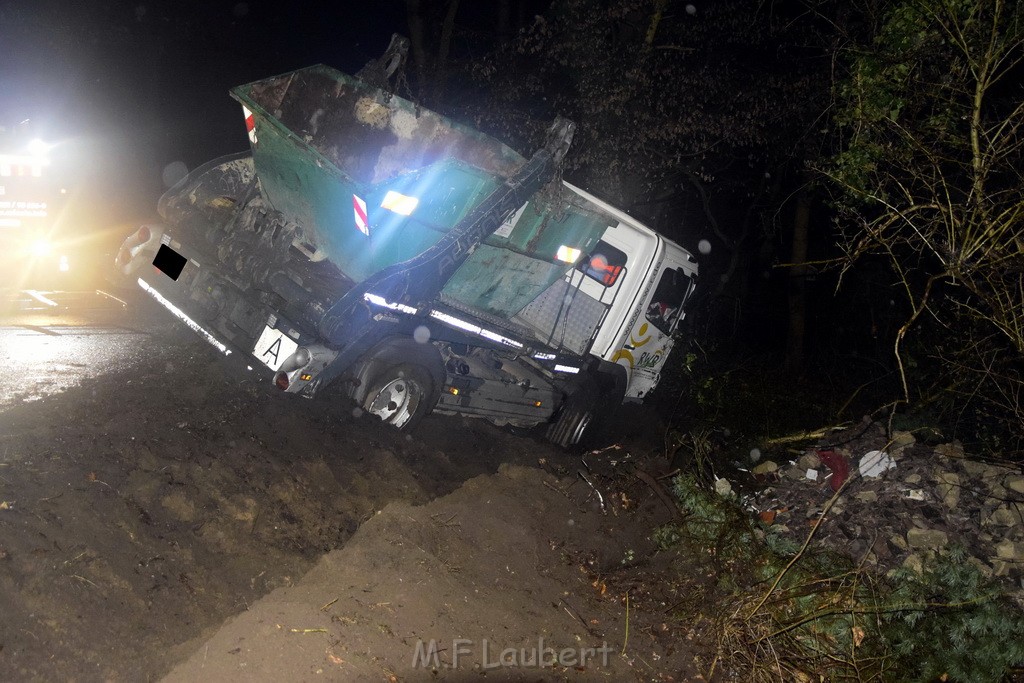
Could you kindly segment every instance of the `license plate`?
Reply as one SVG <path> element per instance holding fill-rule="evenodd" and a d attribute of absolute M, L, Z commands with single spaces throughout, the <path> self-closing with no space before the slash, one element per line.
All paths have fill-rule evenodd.
<path fill-rule="evenodd" d="M 277 371 L 281 366 L 298 348 L 298 344 L 284 333 L 267 325 L 253 349 L 253 355 L 272 370 Z"/>
<path fill-rule="evenodd" d="M 169 246 L 163 243 L 154 258 L 153 265 L 173 280 L 177 281 L 187 263 L 187 259 Z"/>

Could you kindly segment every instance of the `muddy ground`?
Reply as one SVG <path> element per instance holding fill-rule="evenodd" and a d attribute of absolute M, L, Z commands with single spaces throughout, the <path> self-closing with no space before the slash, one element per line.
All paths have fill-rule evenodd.
<path fill-rule="evenodd" d="M 173 670 L 179 680 L 261 679 L 410 680 L 478 678 L 685 680 L 696 675 L 686 626 L 664 616 L 676 598 L 674 584 L 636 590 L 627 620 L 624 586 L 641 586 L 643 567 L 651 557 L 650 529 L 671 517 L 669 509 L 635 473 L 637 465 L 654 477 L 662 473 L 659 425 L 649 413 L 628 412 L 614 430 L 632 446 L 581 459 L 528 436 L 514 435 L 477 420 L 431 416 L 410 436 L 377 425 L 344 401 L 294 399 L 229 373 L 202 342 L 170 325 L 154 334 L 162 342 L 148 359 L 123 373 L 92 379 L 59 395 L 6 408 L 0 418 L 0 680 L 157 680 Z M 609 665 L 480 668 L 480 645 L 525 647 L 542 636 L 561 647 L 611 646 Z M 411 667 L 415 644 L 419 640 L 473 640 L 476 657 L 451 670 L 451 652 L 439 654 L 439 671 Z M 604 491 L 606 510 L 580 475 L 581 470 Z"/>

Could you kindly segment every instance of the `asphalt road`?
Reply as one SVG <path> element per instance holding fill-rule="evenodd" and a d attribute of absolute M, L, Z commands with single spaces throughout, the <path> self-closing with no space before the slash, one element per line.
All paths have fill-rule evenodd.
<path fill-rule="evenodd" d="M 149 332 L 159 313 L 144 297 L 144 293 L 124 292 L 111 293 L 104 290 L 57 291 L 0 289 L 0 409 L 16 401 L 34 401 L 72 386 L 89 377 L 97 377 L 113 370 L 125 369 L 145 358 L 154 348 L 156 343 Z"/>

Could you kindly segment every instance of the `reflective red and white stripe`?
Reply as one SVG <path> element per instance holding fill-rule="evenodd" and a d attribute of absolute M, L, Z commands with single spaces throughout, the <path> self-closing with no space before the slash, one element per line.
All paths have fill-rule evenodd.
<path fill-rule="evenodd" d="M 257 137 L 255 129 L 254 114 L 243 105 L 243 110 L 248 136 L 252 144 L 257 144 Z"/>
<path fill-rule="evenodd" d="M 367 210 L 367 205 L 365 201 L 356 195 L 353 195 L 353 202 L 354 216 L 356 227 L 364 234 L 369 236 L 369 230 Z"/>

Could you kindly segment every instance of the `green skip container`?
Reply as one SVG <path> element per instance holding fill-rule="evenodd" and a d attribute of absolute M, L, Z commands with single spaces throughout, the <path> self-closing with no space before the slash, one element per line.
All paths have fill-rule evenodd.
<path fill-rule="evenodd" d="M 317 65 L 233 88 L 230 95 L 243 105 L 255 166 L 265 198 L 316 240 L 317 258 L 328 258 L 352 281 L 361 281 L 385 267 L 411 259 L 438 241 L 440 237 L 526 162 L 520 154 L 491 137 L 329 67 Z M 564 190 L 553 211 L 549 202 L 533 201 L 516 216 L 514 222 L 488 238 L 446 285 L 443 296 L 473 309 L 506 319 L 526 306 L 573 267 L 558 258 L 560 248 L 568 246 L 586 255 L 612 221 L 578 202 L 572 193 Z"/>

